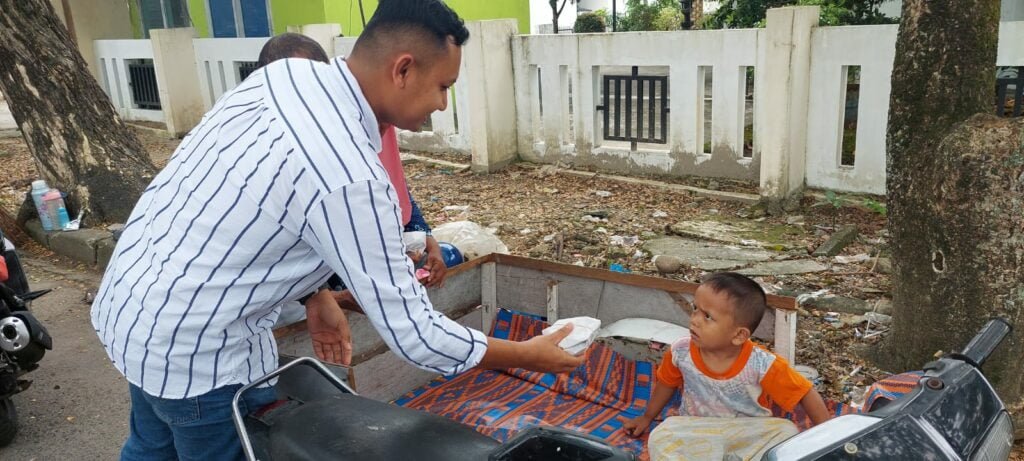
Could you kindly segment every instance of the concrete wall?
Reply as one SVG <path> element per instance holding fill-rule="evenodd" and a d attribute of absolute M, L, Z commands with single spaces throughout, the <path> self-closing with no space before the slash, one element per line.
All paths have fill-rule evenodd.
<path fill-rule="evenodd" d="M 740 140 L 743 135 L 743 88 L 746 67 L 756 66 L 762 30 L 687 31 L 572 35 L 519 36 L 514 38 L 513 49 L 515 64 L 520 157 L 532 161 L 592 166 L 612 171 L 641 174 L 693 175 L 757 179 L 759 160 L 757 145 L 752 158 L 743 158 Z M 602 77 L 606 74 L 621 75 L 634 65 L 640 67 L 640 74 L 668 73 L 670 100 L 668 143 L 641 145 L 633 152 L 629 143 L 603 141 L 603 115 L 594 108 L 600 103 Z M 702 67 L 714 66 L 712 92 L 712 139 L 704 140 L 703 107 L 698 81 Z M 703 154 L 705 140 L 711 143 L 712 154 Z M 571 115 L 568 91 L 570 84 L 574 90 Z"/>
<path fill-rule="evenodd" d="M 195 67 L 199 84 L 199 89 L 206 110 L 210 109 L 223 94 L 238 85 L 241 81 L 239 70 L 239 63 L 246 62 L 254 62 L 258 60 L 259 53 L 268 38 L 203 38 L 194 40 L 195 60 Z"/>
<path fill-rule="evenodd" d="M 511 134 L 517 157 L 534 162 L 560 162 L 629 174 L 692 175 L 760 180 L 764 196 L 783 198 L 804 186 L 881 195 L 885 190 L 885 133 L 897 25 L 818 27 L 806 8 L 774 9 L 766 29 L 510 36 L 507 22 L 487 21 L 473 27 L 475 40 L 464 51 L 461 77 L 452 90 L 448 110 L 431 115 L 431 131 L 399 133 L 402 147 L 409 150 L 460 153 L 471 157 L 475 168 L 489 171 L 509 161 L 510 151 L 503 146 Z M 631 144 L 604 140 L 600 77 L 627 73 L 637 65 L 641 74 L 667 75 L 670 95 L 667 144 Z M 193 42 L 197 85 L 206 108 L 239 82 L 238 62 L 255 61 L 265 39 L 197 39 Z M 154 57 L 148 40 L 97 40 L 95 46 L 100 83 L 125 119 L 165 120 L 164 113 L 131 108 L 125 60 Z M 842 126 L 844 118 L 845 67 L 861 67 L 854 165 L 841 165 Z M 1001 23 L 997 65 L 1024 66 L 1024 21 Z M 743 157 L 745 68 L 754 67 L 753 157 Z M 702 90 L 712 91 L 711 137 L 705 141 Z M 336 55 L 348 55 L 355 38 L 335 37 L 332 44 Z M 710 88 L 700 84 L 702 70 L 711 67 L 715 78 Z M 810 20 L 793 21 L 799 11 Z M 702 153 L 707 140 L 713 153 Z M 181 69 L 157 69 L 170 73 Z M 770 20 L 793 16 L 782 22 Z"/>
<path fill-rule="evenodd" d="M 113 105 L 123 119 L 130 121 L 134 120 L 160 122 L 165 120 L 163 112 L 158 110 L 152 110 L 140 109 L 133 104 L 128 71 L 128 61 L 140 59 L 154 59 L 153 50 L 150 40 L 138 40 L 94 40 L 94 49 L 98 71 L 97 79 L 100 85 L 110 98 Z"/>
<path fill-rule="evenodd" d="M 513 38 L 519 155 L 524 160 L 595 167 L 617 173 L 708 176 L 759 180 L 765 196 L 790 196 L 804 186 L 872 194 L 885 194 L 885 141 L 892 66 L 895 52 L 897 25 L 826 27 L 812 27 L 810 34 L 795 35 L 792 21 L 771 24 L 764 30 L 650 32 L 551 36 L 520 36 Z M 641 144 L 634 150 L 628 144 L 603 140 L 603 114 L 599 111 L 601 75 L 627 73 L 632 65 L 640 66 L 640 74 L 669 75 L 671 102 L 669 138 L 667 145 Z M 859 66 L 861 70 L 854 165 L 840 165 L 845 110 L 845 68 Z M 997 65 L 1024 66 L 1024 21 L 1001 23 Z M 743 99 L 742 95 L 743 67 L 755 67 L 754 157 L 742 158 Z M 700 75 L 700 67 L 713 66 L 711 155 L 704 154 Z M 779 13 L 800 8 L 772 10 Z M 569 86 L 573 89 L 570 107 Z"/>
<path fill-rule="evenodd" d="M 91 72 L 96 78 L 100 78 L 99 68 L 93 44 L 94 40 L 113 39 L 126 39 L 133 38 L 133 34 L 128 5 L 124 0 L 71 0 L 67 2 L 70 7 L 70 11 L 65 11 L 62 0 L 50 0 L 56 14 L 67 27 L 69 19 L 73 24 L 73 32 L 69 29 L 77 43 L 80 51 Z"/>
<path fill-rule="evenodd" d="M 818 28 L 812 32 L 812 62 L 807 127 L 806 183 L 808 187 L 877 194 L 885 194 L 886 140 L 891 75 L 895 54 L 895 43 L 898 29 L 897 25 L 857 26 Z M 845 108 L 846 71 L 849 66 L 860 66 L 860 87 L 856 117 L 857 123 L 854 166 L 840 166 Z M 851 42 L 860 46 L 850 47 Z"/>
<path fill-rule="evenodd" d="M 154 66 L 159 69 L 172 69 L 172 72 L 156 72 L 158 90 L 167 132 L 174 137 L 182 137 L 198 124 L 206 112 L 199 88 L 199 80 L 192 78 L 180 78 L 179 75 L 197 75 L 194 45 L 195 30 L 191 28 L 175 28 L 173 29 L 155 29 L 151 31 L 151 41 L 154 58 Z"/>

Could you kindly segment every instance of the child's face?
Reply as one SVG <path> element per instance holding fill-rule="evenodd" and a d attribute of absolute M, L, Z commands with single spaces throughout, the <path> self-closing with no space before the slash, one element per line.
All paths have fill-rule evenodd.
<path fill-rule="evenodd" d="M 717 292 L 706 284 L 701 284 L 696 291 L 690 322 L 691 341 L 697 344 L 701 349 L 710 351 L 719 350 L 742 345 L 746 338 L 743 333 L 746 329 L 736 324 L 734 316 L 734 307 L 731 298 L 723 291 Z"/>

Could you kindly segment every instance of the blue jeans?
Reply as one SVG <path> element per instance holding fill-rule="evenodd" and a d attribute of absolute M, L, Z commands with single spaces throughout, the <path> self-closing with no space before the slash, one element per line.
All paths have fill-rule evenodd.
<path fill-rule="evenodd" d="M 183 399 L 164 399 L 148 395 L 138 387 L 130 384 L 131 407 L 130 420 L 130 433 L 121 453 L 121 461 L 148 461 L 167 460 L 171 461 L 242 460 L 244 455 L 232 418 L 231 403 L 234 395 L 241 385 L 226 386 L 196 397 Z M 240 409 L 245 415 L 277 400 L 273 387 L 267 387 L 248 390 L 240 403 Z"/>

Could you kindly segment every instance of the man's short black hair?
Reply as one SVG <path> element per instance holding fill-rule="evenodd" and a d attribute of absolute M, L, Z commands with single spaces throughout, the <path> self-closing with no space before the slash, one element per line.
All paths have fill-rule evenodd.
<path fill-rule="evenodd" d="M 329 62 L 329 58 L 319 43 L 307 36 L 295 33 L 285 33 L 276 36 L 267 41 L 261 51 L 258 59 L 257 68 L 261 68 L 279 59 L 294 58 L 303 58 L 323 62 Z"/>
<path fill-rule="evenodd" d="M 761 321 L 767 306 L 766 294 L 758 283 L 746 276 L 733 272 L 721 272 L 710 275 L 704 279 L 702 285 L 706 285 L 717 293 L 725 293 L 732 301 L 735 322 L 739 325 L 748 328 L 752 334 Z"/>
<path fill-rule="evenodd" d="M 469 39 L 469 31 L 456 13 L 441 0 L 381 0 L 375 12 L 357 41 L 355 47 L 380 45 L 382 40 L 391 40 L 405 33 L 414 33 L 432 41 L 440 49 L 445 49 L 451 39 L 456 46 L 461 46 Z"/>

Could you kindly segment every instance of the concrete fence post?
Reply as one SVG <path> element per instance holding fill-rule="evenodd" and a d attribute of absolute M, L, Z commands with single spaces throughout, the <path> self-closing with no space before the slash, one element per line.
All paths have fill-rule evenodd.
<path fill-rule="evenodd" d="M 196 60 L 193 40 L 196 34 L 194 28 L 174 28 L 172 29 L 152 29 L 150 33 L 154 64 L 161 105 L 168 133 L 173 137 L 182 137 L 200 122 L 205 111 L 197 74 Z"/>
<path fill-rule="evenodd" d="M 759 90 L 762 95 L 758 109 L 763 120 L 761 146 L 760 195 L 771 209 L 777 210 L 790 205 L 799 198 L 805 183 L 805 168 L 810 68 L 811 32 L 819 23 L 819 6 L 775 8 L 768 11 L 767 18 L 763 89 Z"/>
<path fill-rule="evenodd" d="M 518 150 L 517 141 L 515 88 L 514 83 L 511 37 L 518 33 L 517 20 L 504 19 L 502 20 L 473 21 L 466 24 L 470 32 L 470 39 L 463 48 L 464 72 L 459 81 L 468 82 L 468 102 L 470 125 L 471 163 L 473 172 L 486 173 L 497 171 L 516 159 Z"/>

